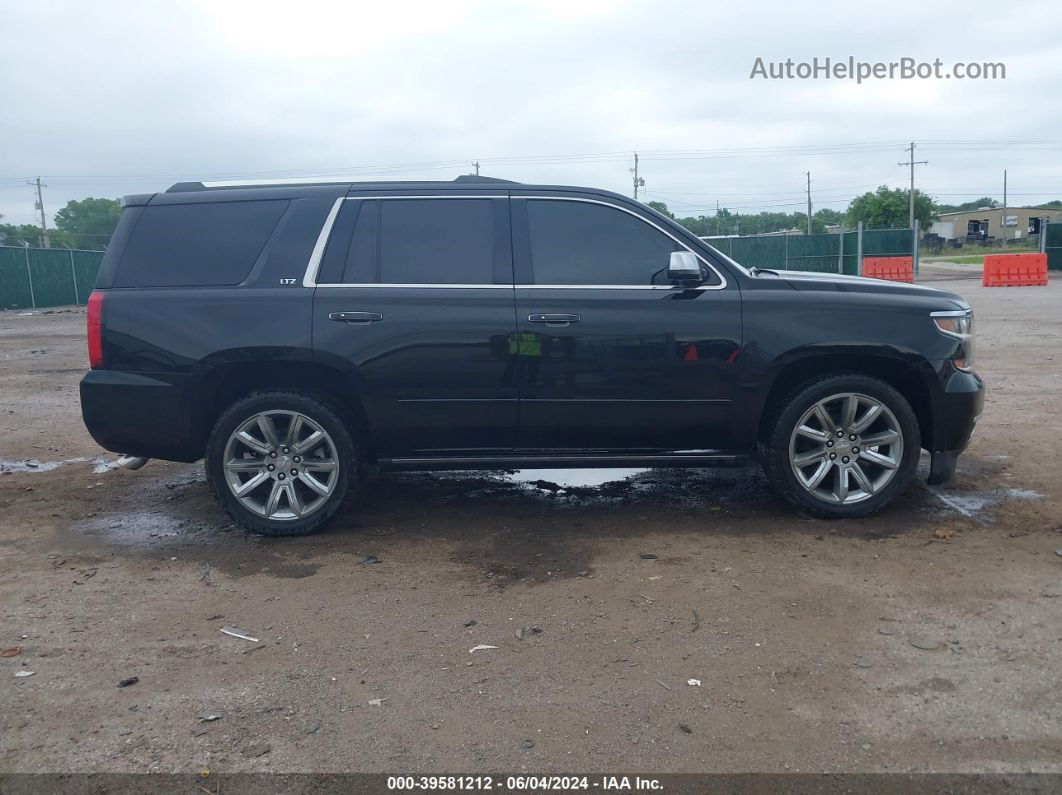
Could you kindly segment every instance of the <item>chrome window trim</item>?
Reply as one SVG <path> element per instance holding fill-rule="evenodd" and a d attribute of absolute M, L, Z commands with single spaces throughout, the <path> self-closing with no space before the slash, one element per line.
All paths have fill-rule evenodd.
<path fill-rule="evenodd" d="M 423 289 L 427 288 L 442 289 L 500 289 L 513 290 L 513 284 L 453 284 L 431 283 L 319 283 L 311 286 L 335 288 L 416 288 Z"/>
<path fill-rule="evenodd" d="M 341 197 L 336 199 L 327 216 L 310 255 L 307 267 L 302 281 L 303 287 L 314 287 L 317 274 L 326 245 L 340 208 L 345 197 Z"/>
<path fill-rule="evenodd" d="M 384 288 L 479 289 L 552 289 L 575 290 L 598 289 L 621 290 L 679 290 L 683 289 L 722 290 L 729 285 L 724 275 L 702 255 L 664 228 L 631 210 L 613 202 L 585 198 L 542 195 L 481 195 L 445 194 L 441 195 L 381 195 L 347 196 L 337 198 L 327 216 L 313 248 L 302 281 L 303 287 Z M 317 283 L 316 279 L 326 246 L 343 201 L 372 200 L 407 200 L 411 199 L 451 199 L 542 200 L 571 201 L 602 205 L 620 210 L 653 227 L 671 239 L 685 250 L 693 254 L 720 279 L 720 283 L 716 285 L 700 285 L 690 288 L 677 287 L 673 285 L 607 285 L 499 284 L 444 284 L 382 283 Z"/>

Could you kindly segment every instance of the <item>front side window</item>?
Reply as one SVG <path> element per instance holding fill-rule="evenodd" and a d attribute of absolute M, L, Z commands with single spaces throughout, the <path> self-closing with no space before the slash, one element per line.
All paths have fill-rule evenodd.
<path fill-rule="evenodd" d="M 607 205 L 569 200 L 531 199 L 526 201 L 534 283 L 542 285 L 601 285 L 634 286 L 667 285 L 666 272 L 671 252 L 684 249 L 680 244 L 650 224 L 631 214 Z"/>
<path fill-rule="evenodd" d="M 495 216 L 494 199 L 398 199 L 346 200 L 337 218 L 320 270 L 319 283 L 372 284 L 490 284 L 495 283 Z"/>

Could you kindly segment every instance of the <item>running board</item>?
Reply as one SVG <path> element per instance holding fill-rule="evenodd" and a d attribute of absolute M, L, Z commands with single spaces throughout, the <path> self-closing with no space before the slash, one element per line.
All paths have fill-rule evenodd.
<path fill-rule="evenodd" d="M 648 455 L 545 455 L 523 456 L 451 457 L 417 457 L 380 459 L 377 464 L 381 470 L 402 471 L 479 470 L 535 469 L 542 468 L 680 467 L 739 467 L 747 464 L 749 457 L 745 455 L 723 454 L 652 454 Z"/>

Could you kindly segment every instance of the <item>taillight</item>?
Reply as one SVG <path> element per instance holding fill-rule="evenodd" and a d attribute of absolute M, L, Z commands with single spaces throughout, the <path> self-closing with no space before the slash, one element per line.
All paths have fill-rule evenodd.
<path fill-rule="evenodd" d="M 102 335 L 103 326 L 102 321 L 102 316 L 104 293 L 97 290 L 90 294 L 87 304 L 87 337 L 90 369 L 101 369 L 104 363 L 103 358 Z"/>

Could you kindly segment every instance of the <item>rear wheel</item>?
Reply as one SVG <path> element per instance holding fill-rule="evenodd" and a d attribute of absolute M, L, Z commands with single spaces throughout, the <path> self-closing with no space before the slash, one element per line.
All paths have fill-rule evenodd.
<path fill-rule="evenodd" d="M 855 374 L 834 376 L 798 389 L 778 414 L 763 451 L 764 467 L 770 483 L 784 498 L 816 515 L 828 518 L 856 517 L 871 514 L 888 503 L 908 485 L 916 469 L 920 451 L 920 436 L 916 416 L 905 398 L 891 386 L 875 378 Z"/>
<path fill-rule="evenodd" d="M 269 535 L 302 535 L 320 528 L 336 511 L 356 477 L 357 459 L 349 431 L 336 409 L 317 395 L 299 392 L 279 391 L 254 393 L 236 402 L 217 420 L 208 442 L 205 465 L 208 482 L 218 502 L 238 524 L 248 529 Z"/>

